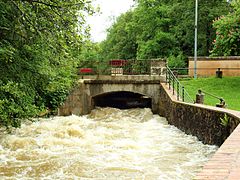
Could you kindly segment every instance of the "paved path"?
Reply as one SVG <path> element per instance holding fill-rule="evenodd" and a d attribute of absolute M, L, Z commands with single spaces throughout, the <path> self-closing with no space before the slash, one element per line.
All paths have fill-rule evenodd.
<path fill-rule="evenodd" d="M 197 180 L 240 180 L 240 125 L 238 125 L 238 126 L 223 144 L 214 155 L 206 164 L 203 169 L 195 178 Z"/>

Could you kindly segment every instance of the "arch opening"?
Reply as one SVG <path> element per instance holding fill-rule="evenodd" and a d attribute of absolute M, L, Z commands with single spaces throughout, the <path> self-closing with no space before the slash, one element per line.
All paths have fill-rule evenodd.
<path fill-rule="evenodd" d="M 137 93 L 125 91 L 119 91 L 117 92 L 112 92 L 99 95 L 93 97 L 93 102 L 94 106 L 103 107 L 110 107 L 122 109 L 139 108 L 152 108 L 152 99 L 144 95 Z"/>

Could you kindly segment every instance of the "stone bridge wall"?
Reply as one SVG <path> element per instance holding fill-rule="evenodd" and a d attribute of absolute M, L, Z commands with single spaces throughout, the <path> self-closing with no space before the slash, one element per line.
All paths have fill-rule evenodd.
<path fill-rule="evenodd" d="M 158 113 L 159 104 L 160 98 L 159 99 L 160 87 L 160 81 L 162 81 L 159 76 L 155 77 L 154 76 L 150 77 L 151 76 L 144 77 L 138 76 L 134 78 L 132 76 L 131 78 L 125 77 L 125 80 L 121 75 L 119 78 L 116 76 L 111 79 L 91 80 L 80 80 L 77 85 L 72 91 L 63 105 L 59 109 L 58 114 L 61 115 L 72 115 L 70 114 L 81 115 L 88 114 L 94 107 L 93 97 L 103 94 L 108 93 L 114 92 L 125 91 L 141 94 L 148 97 L 152 99 L 152 110 L 154 113 Z"/>

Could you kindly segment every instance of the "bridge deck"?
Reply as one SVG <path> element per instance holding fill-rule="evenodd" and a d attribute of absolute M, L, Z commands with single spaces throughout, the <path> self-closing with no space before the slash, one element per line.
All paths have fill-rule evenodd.
<path fill-rule="evenodd" d="M 159 80 L 84 80 L 84 83 L 87 84 L 160 84 L 161 81 Z"/>
<path fill-rule="evenodd" d="M 94 75 L 84 75 L 80 77 L 82 78 L 80 79 L 89 80 L 98 80 L 105 81 L 103 80 L 114 81 L 131 81 L 146 81 L 157 80 L 163 82 L 165 82 L 166 78 L 165 75 L 111 75 L 113 76 L 107 75 L 98 75 L 100 76 Z"/>

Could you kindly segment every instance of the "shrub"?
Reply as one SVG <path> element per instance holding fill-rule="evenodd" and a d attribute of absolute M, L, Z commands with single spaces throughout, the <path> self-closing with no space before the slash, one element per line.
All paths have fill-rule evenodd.
<path fill-rule="evenodd" d="M 177 56 L 172 55 L 167 58 L 168 65 L 170 69 L 176 69 L 179 75 L 180 74 L 187 74 L 187 70 L 181 69 L 186 67 L 186 57 L 181 53 Z"/>

